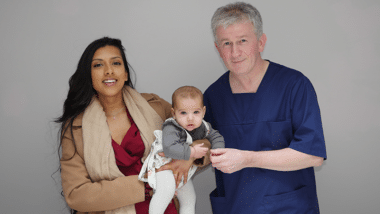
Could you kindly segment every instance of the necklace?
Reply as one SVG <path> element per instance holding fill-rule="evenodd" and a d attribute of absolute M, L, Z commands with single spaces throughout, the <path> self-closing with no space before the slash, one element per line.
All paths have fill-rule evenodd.
<path fill-rule="evenodd" d="M 118 109 L 116 113 L 106 113 L 106 116 L 113 116 L 111 117 L 115 120 L 117 115 L 124 109 L 125 109 L 125 107 L 121 107 L 123 108 Z"/>

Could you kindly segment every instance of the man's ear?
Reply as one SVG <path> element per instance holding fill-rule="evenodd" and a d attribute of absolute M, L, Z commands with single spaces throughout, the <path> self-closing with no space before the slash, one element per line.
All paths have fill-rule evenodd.
<path fill-rule="evenodd" d="M 266 34 L 263 33 L 260 38 L 259 41 L 259 52 L 263 52 L 264 50 L 267 39 Z"/>

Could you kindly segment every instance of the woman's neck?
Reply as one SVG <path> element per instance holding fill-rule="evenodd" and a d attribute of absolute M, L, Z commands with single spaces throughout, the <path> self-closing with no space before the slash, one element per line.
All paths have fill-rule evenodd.
<path fill-rule="evenodd" d="M 105 113 L 113 112 L 114 111 L 119 109 L 126 106 L 125 105 L 125 104 L 122 96 L 109 97 L 99 96 L 99 100 L 102 106 Z"/>

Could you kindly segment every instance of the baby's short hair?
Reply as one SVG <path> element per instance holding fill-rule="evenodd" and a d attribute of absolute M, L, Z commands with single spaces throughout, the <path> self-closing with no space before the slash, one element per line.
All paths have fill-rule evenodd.
<path fill-rule="evenodd" d="M 174 92 L 172 96 L 172 107 L 175 108 L 176 104 L 178 98 L 190 98 L 194 99 L 196 98 L 200 98 L 202 107 L 204 106 L 203 99 L 203 95 L 201 91 L 197 88 L 192 86 L 183 86 L 174 91 Z"/>

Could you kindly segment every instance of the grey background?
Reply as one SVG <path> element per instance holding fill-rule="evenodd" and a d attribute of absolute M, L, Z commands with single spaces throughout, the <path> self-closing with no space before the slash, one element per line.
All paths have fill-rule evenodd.
<path fill-rule="evenodd" d="M 1 125 L 0 138 L 0 213 L 67 213 L 66 206 L 60 194 L 59 174 L 54 175 L 56 182 L 49 176 L 58 168 L 57 149 L 57 125 L 50 121 L 61 115 L 63 102 L 67 94 L 69 77 L 73 74 L 81 54 L 89 43 L 103 36 L 120 38 L 126 48 L 127 57 L 137 74 L 137 89 L 141 92 L 154 92 L 169 101 L 174 89 L 184 85 L 194 85 L 203 91 L 226 70 L 214 46 L 210 26 L 210 20 L 216 8 L 230 2 L 225 0 L 200 1 L 102 1 L 98 0 L 74 1 L 9 1 L 0 2 L 0 55 L 1 69 L 0 102 Z M 378 213 L 380 209 L 378 195 L 380 191 L 379 178 L 379 135 L 380 127 L 379 100 L 380 17 L 380 2 L 375 0 L 357 1 L 350 0 L 310 1 L 249 1 L 261 11 L 268 40 L 263 58 L 300 70 L 310 79 L 316 88 L 321 110 L 327 148 L 328 158 L 321 167 L 315 168 L 321 213 Z M 216 187 L 212 170 L 208 170 L 194 178 L 197 195 L 197 213 L 211 213 L 208 194 Z"/>

